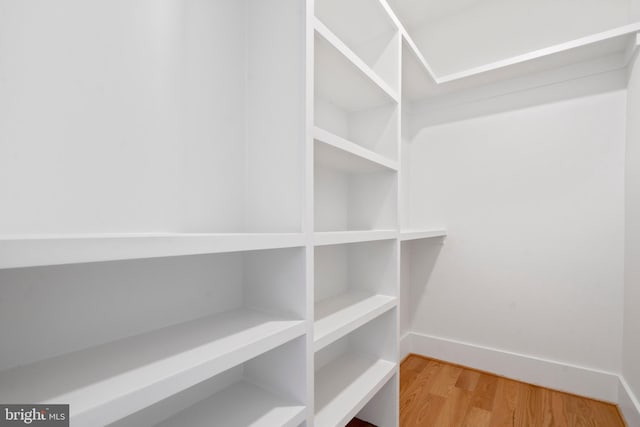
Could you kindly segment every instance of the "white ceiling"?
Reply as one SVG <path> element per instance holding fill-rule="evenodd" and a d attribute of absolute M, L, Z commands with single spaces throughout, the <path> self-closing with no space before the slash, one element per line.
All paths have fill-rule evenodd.
<path fill-rule="evenodd" d="M 413 29 L 442 19 L 460 12 L 476 4 L 488 0 L 388 0 L 388 2 L 405 26 L 409 29 Z"/>

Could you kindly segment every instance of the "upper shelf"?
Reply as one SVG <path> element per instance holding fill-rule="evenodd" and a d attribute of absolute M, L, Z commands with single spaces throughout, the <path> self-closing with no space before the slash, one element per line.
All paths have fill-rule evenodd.
<path fill-rule="evenodd" d="M 315 160 L 319 163 L 339 170 L 343 170 L 349 172 L 373 172 L 383 170 L 390 170 L 397 171 L 398 167 L 397 162 L 391 160 L 381 155 L 367 149 L 353 142 L 347 140 L 319 127 L 315 127 L 314 131 L 315 149 Z"/>
<path fill-rule="evenodd" d="M 317 95 L 338 106 L 346 112 L 355 112 L 365 110 L 392 103 L 397 103 L 400 96 L 345 44 L 320 21 L 315 18 L 315 68 L 315 86 Z"/>
<path fill-rule="evenodd" d="M 188 255 L 267 249 L 272 249 L 303 246 L 305 242 L 303 233 L 240 233 L 236 234 L 174 233 L 151 233 L 149 234 L 105 234 L 22 236 L 0 236 L 0 268 L 10 268 L 104 261 Z"/>
<path fill-rule="evenodd" d="M 438 96 L 482 86 L 493 83 L 515 79 L 542 72 L 561 69 L 565 71 L 556 78 L 562 80 L 621 68 L 627 65 L 637 45 L 637 34 L 640 30 L 640 23 L 636 23 L 562 43 L 470 69 L 442 76 L 436 76 L 426 60 L 419 51 L 407 32 L 403 28 L 403 94 L 413 100 Z"/>

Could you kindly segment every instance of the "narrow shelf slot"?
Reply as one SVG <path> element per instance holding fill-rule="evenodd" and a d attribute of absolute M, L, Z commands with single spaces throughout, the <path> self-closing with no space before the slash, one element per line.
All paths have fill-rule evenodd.
<path fill-rule="evenodd" d="M 397 163 L 359 145 L 323 129 L 315 126 L 314 133 L 315 146 L 314 157 L 316 162 L 322 165 L 335 169 L 356 173 L 374 172 L 384 170 L 390 170 L 397 171 L 398 167 Z"/>
<path fill-rule="evenodd" d="M 346 353 L 323 367 L 316 374 L 315 418 L 313 423 L 319 427 L 326 427 L 344 425 L 360 411 L 365 405 L 385 384 L 394 374 L 396 370 L 396 363 L 381 359 L 350 353 Z"/>
<path fill-rule="evenodd" d="M 346 109 L 352 111 L 375 107 L 390 102 L 399 102 L 398 92 L 394 90 L 384 81 L 344 43 L 317 18 L 314 22 L 316 34 L 316 43 L 317 57 L 323 65 L 328 65 L 322 71 L 330 75 L 347 79 L 343 84 L 352 83 L 357 86 L 350 89 L 359 95 L 357 97 L 349 94 L 341 94 L 327 87 L 325 93 L 332 93 L 332 98 L 344 100 L 338 103 Z M 341 96 L 351 96 L 351 98 L 340 98 Z M 316 77 L 321 78 L 322 74 Z"/>
<path fill-rule="evenodd" d="M 399 129 L 399 93 L 391 89 L 337 37 L 316 18 L 315 40 L 314 109 L 314 122 L 316 126 L 393 161 L 397 160 L 398 154 L 397 144 Z"/>
<path fill-rule="evenodd" d="M 144 408 L 242 362 L 304 334 L 305 326 L 303 321 L 286 319 L 251 310 L 241 309 L 185 323 L 89 349 L 76 352 L 0 373 L 0 400 L 6 402 L 64 402 L 70 404 L 72 422 L 76 425 L 105 425 Z"/>
<path fill-rule="evenodd" d="M 245 251 L 252 250 L 297 247 L 304 246 L 304 235 L 299 233 L 133 233 L 131 234 L 84 234 L 28 236 L 0 236 L 0 269 L 9 268 L 134 259 Z"/>
<path fill-rule="evenodd" d="M 397 305 L 397 298 L 392 296 L 376 294 L 360 291 L 351 291 L 340 295 L 325 299 L 316 303 L 315 310 L 314 335 L 314 349 L 317 351 L 361 326 Z"/>
<path fill-rule="evenodd" d="M 393 20 L 379 1 L 363 0 L 351 0 L 347 2 L 340 0 L 316 0 L 315 5 L 315 15 L 323 23 L 369 67 L 391 88 L 398 88 L 399 80 L 397 59 L 398 55 L 398 43 L 399 31 Z"/>

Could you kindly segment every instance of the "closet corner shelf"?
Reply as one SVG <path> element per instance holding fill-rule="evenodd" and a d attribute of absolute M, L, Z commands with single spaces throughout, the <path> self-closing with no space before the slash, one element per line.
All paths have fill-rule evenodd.
<path fill-rule="evenodd" d="M 314 338 L 314 350 L 317 351 L 349 333 L 397 305 L 397 297 L 361 292 L 350 292 L 341 295 L 323 300 L 317 303 L 315 307 Z"/>
<path fill-rule="evenodd" d="M 315 32 L 342 57 L 344 61 L 348 62 L 353 69 L 357 71 L 361 79 L 365 79 L 379 91 L 383 93 L 389 102 L 399 103 L 400 97 L 398 92 L 394 90 L 374 71 L 337 36 L 316 17 L 314 23 Z M 349 78 L 341 78 L 340 81 L 349 81 Z M 331 66 L 330 69 L 335 71 L 339 68 Z"/>
<path fill-rule="evenodd" d="M 172 326 L 155 331 L 0 372 L 0 402 L 34 402 L 51 403 L 62 402 L 70 404 L 72 423 L 78 426 L 107 425 L 149 406 L 306 333 L 305 321 L 284 319 L 252 310 L 240 309 Z"/>
<path fill-rule="evenodd" d="M 346 353 L 320 369 L 316 374 L 315 419 L 314 424 L 319 427 L 326 427 L 340 425 L 346 425 L 385 384 L 392 377 L 396 371 L 397 364 L 383 359 L 376 359 L 351 353 Z"/>
<path fill-rule="evenodd" d="M 440 76 L 436 75 L 416 46 L 409 34 L 404 31 L 403 36 L 415 63 L 419 64 L 424 75 L 418 97 L 427 98 L 440 95 L 446 95 L 452 92 L 480 87 L 489 84 L 527 77 L 534 74 L 567 68 L 566 72 L 560 73 L 556 76 L 550 76 L 551 81 L 561 81 L 625 67 L 632 56 L 640 28 L 640 22 L 626 25 L 572 40 L 468 69 Z M 415 82 L 411 87 L 417 87 Z"/>
<path fill-rule="evenodd" d="M 369 150 L 353 142 L 347 140 L 321 128 L 315 126 L 314 131 L 314 139 L 317 143 L 315 157 L 318 162 L 332 167 L 338 169 L 350 172 L 370 172 L 382 170 L 398 171 L 398 166 L 397 162 L 390 160 L 379 154 Z"/>
<path fill-rule="evenodd" d="M 401 230 L 400 235 L 400 240 L 403 241 L 443 237 L 447 237 L 447 230 L 445 229 L 435 228 L 437 229 L 421 229 L 405 230 Z"/>
<path fill-rule="evenodd" d="M 314 233 L 314 245 L 319 246 L 341 244 L 354 243 L 371 241 L 397 239 L 398 234 L 397 230 L 389 229 L 378 229 L 374 230 L 350 231 L 339 231 L 317 232 Z"/>
<path fill-rule="evenodd" d="M 206 426 L 214 424 L 222 426 L 238 426 L 269 427 L 276 426 L 295 427 L 303 423 L 306 418 L 306 406 L 290 402 L 261 388 L 246 381 L 242 381 L 218 392 L 209 398 L 192 406 L 161 423 L 160 426 Z"/>
<path fill-rule="evenodd" d="M 107 261 L 187 255 L 283 248 L 303 246 L 305 242 L 303 233 L 138 233 L 132 234 L 79 234 L 55 235 L 0 236 L 0 268 L 10 268 Z"/>

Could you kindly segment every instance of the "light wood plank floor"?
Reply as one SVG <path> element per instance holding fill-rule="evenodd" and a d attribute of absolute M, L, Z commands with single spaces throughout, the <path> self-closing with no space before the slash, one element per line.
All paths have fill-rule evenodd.
<path fill-rule="evenodd" d="M 405 427 L 537 427 L 575 427 L 582 426 L 605 427 L 625 427 L 616 405 L 609 404 L 520 382 L 459 366 L 410 354 L 401 364 L 400 375 L 400 426 Z"/>

